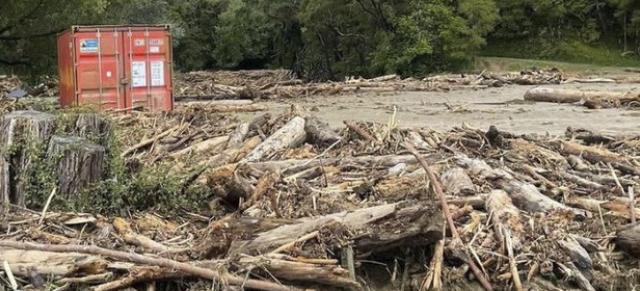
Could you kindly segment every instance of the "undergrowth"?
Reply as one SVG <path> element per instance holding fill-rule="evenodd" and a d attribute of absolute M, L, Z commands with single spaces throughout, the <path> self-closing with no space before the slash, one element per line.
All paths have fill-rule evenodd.
<path fill-rule="evenodd" d="M 528 39 L 503 41 L 497 40 L 490 41 L 488 46 L 481 51 L 480 56 L 487 56 L 504 57 L 526 59 L 534 59 L 590 64 L 604 66 L 611 66 L 634 67 L 640 66 L 640 57 L 633 54 L 626 54 L 621 50 L 602 42 L 586 43 L 582 41 L 569 39 L 554 41 L 541 38 L 526 38 Z"/>
<path fill-rule="evenodd" d="M 206 187 L 192 186 L 186 185 L 184 177 L 169 174 L 169 165 L 156 165 L 138 168 L 128 166 L 120 156 L 123 147 L 117 136 L 118 127 L 107 118 L 102 118 L 108 128 L 109 135 L 96 132 L 83 132 L 82 137 L 105 148 L 105 157 L 102 180 L 86 188 L 79 193 L 56 193 L 48 209 L 59 211 L 73 211 L 123 215 L 129 212 L 151 210 L 166 214 L 172 214 L 179 210 L 197 211 L 205 206 L 209 192 Z M 52 157 L 47 155 L 47 144 L 37 141 L 25 141 L 22 147 L 31 164 L 21 179 L 25 183 L 27 206 L 32 209 L 42 209 L 52 191 L 57 184 L 56 164 L 61 157 Z M 79 134 L 76 121 L 81 114 L 95 114 L 92 109 L 80 109 L 57 111 L 54 135 L 66 136 Z M 12 154 L 7 151 L 4 155 Z"/>

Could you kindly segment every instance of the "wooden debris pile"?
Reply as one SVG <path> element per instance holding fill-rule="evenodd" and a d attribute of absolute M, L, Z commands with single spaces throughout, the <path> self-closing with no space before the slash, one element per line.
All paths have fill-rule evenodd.
<path fill-rule="evenodd" d="M 413 78 L 403 78 L 394 74 L 367 79 L 359 77 L 349 77 L 341 82 L 332 82 L 310 83 L 293 77 L 292 72 L 280 70 L 272 71 L 242 71 L 236 72 L 220 71 L 212 72 L 200 71 L 183 74 L 176 82 L 178 99 L 256 99 L 289 98 L 321 95 L 334 95 L 347 93 L 368 92 L 423 91 L 446 91 L 459 88 L 476 88 L 499 87 L 511 84 L 524 85 L 551 84 L 559 84 L 566 78 L 559 70 L 535 70 L 512 73 L 497 74 L 484 72 L 480 74 L 450 74 L 433 76 L 421 79 Z"/>
<path fill-rule="evenodd" d="M 640 181 L 640 136 L 607 136 L 583 130 L 570 129 L 564 137 L 516 135 L 492 127 L 487 131 L 460 127 L 445 133 L 421 128 L 399 129 L 392 120 L 388 125 L 347 121 L 343 129 L 335 130 L 296 107 L 281 116 L 260 115 L 246 124 L 193 106 L 167 115 L 144 115 L 114 118 L 125 131 L 119 134 L 128 147 L 121 157 L 139 159 L 143 166 L 166 162 L 175 166 L 175 172 L 190 175 L 189 181 L 210 187 L 209 210 L 198 214 L 188 210 L 165 217 L 146 212 L 114 217 L 91 214 L 65 213 L 6 206 L 0 229 L 0 261 L 4 261 L 4 284 L 25 290 L 63 287 L 77 289 L 114 290 L 131 286 L 183 291 L 203 283 L 210 288 L 242 288 L 262 290 L 426 290 L 430 289 L 543 290 L 628 290 L 640 284 L 638 263 L 640 228 L 635 223 L 638 212 L 635 195 Z"/>
<path fill-rule="evenodd" d="M 18 76 L 12 75 L 0 75 L 0 99 L 8 97 L 18 98 L 25 97 L 50 97 L 58 95 L 58 79 L 50 76 L 43 76 L 35 86 L 31 87 L 25 86 Z"/>

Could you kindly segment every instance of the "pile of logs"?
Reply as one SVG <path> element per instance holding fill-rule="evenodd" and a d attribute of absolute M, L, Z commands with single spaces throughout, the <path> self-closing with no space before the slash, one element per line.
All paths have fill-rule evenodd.
<path fill-rule="evenodd" d="M 388 75 L 367 79 L 359 77 L 347 77 L 344 81 L 336 82 L 311 83 L 295 78 L 291 72 L 282 70 L 268 71 L 240 71 L 236 72 L 220 71 L 211 72 L 201 71 L 187 73 L 180 76 L 177 81 L 177 99 L 212 99 L 216 100 L 225 99 L 259 99 L 288 98 L 321 95 L 332 95 L 361 92 L 431 91 L 445 91 L 462 88 L 476 88 L 499 87 L 512 84 L 523 85 L 559 84 L 567 79 L 559 70 L 551 70 L 534 70 L 512 73 L 503 73 L 457 74 L 437 75 L 421 79 L 413 78 L 403 78 L 398 75 Z"/>
<path fill-rule="evenodd" d="M 39 82 L 34 87 L 29 87 L 25 86 L 18 76 L 12 75 L 0 75 L 0 100 L 7 97 L 25 97 L 29 96 L 34 97 L 50 97 L 58 95 L 58 81 L 56 77 L 46 76 L 41 77 Z"/>
<path fill-rule="evenodd" d="M 139 159 L 146 168 L 168 163 L 176 173 L 193 175 L 188 181 L 210 188 L 209 211 L 195 213 L 190 209 L 165 216 L 152 213 L 115 214 L 69 213 L 24 209 L 10 200 L 0 225 L 0 259 L 3 263 L 2 285 L 16 290 L 68 288 L 73 289 L 117 290 L 129 287 L 169 290 L 195 290 L 199 288 L 278 290 L 364 290 L 368 289 L 409 290 L 445 289 L 628 290 L 640 283 L 637 277 L 640 234 L 636 194 L 640 180 L 640 136 L 612 136 L 571 128 L 564 137 L 516 135 L 492 127 L 487 131 L 461 127 L 443 133 L 424 128 L 399 129 L 393 126 L 349 121 L 340 129 L 329 128 L 324 122 L 295 107 L 283 115 L 260 114 L 251 122 L 242 122 L 193 106 L 169 114 L 113 116 L 120 140 L 125 146 L 121 159 Z M 17 132 L 49 140 L 49 152 L 66 155 L 68 142 L 79 145 L 76 157 L 61 160 L 60 169 L 93 174 L 103 149 L 74 138 L 50 136 L 49 115 L 17 111 L 3 118 L 3 146 L 15 142 Z M 26 166 L 18 146 L 9 161 L 17 171 Z M 81 186 L 69 180 L 60 181 L 60 190 Z"/>

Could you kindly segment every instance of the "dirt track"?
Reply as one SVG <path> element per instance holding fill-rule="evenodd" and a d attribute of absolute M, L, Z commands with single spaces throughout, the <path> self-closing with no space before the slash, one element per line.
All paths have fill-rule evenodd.
<path fill-rule="evenodd" d="M 392 115 L 394 106 L 398 108 L 397 118 L 401 127 L 429 127 L 441 130 L 447 130 L 466 123 L 470 126 L 483 129 L 495 124 L 500 129 L 517 133 L 548 133 L 554 135 L 561 134 L 569 127 L 611 132 L 640 133 L 640 111 L 621 109 L 611 109 L 591 110 L 571 104 L 525 103 L 523 99 L 524 93 L 533 86 L 514 86 L 475 90 L 457 90 L 449 92 L 402 92 L 387 94 L 369 94 L 304 98 L 295 100 L 295 103 L 311 110 L 335 127 L 339 126 L 343 120 L 362 120 L 382 122 L 388 122 Z M 571 88 L 624 91 L 634 90 L 638 84 L 566 84 L 564 85 L 550 85 Z M 266 102 L 272 112 L 284 111 L 293 100 Z M 248 120 L 253 114 L 243 114 Z"/>

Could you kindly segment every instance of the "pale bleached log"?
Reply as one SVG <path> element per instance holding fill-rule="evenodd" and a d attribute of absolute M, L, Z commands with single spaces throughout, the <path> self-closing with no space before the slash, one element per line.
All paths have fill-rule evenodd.
<path fill-rule="evenodd" d="M 213 152 L 222 147 L 229 141 L 229 136 L 217 136 L 219 137 L 214 137 L 197 143 L 183 149 L 170 154 L 170 158 L 178 158 L 187 155 L 195 155 L 204 154 L 208 153 Z"/>
<path fill-rule="evenodd" d="M 306 140 L 306 133 L 304 129 L 305 121 L 303 117 L 295 117 L 266 139 L 263 143 L 259 145 L 243 159 L 243 162 L 254 162 L 270 156 L 279 151 L 298 146 Z"/>
<path fill-rule="evenodd" d="M 502 229 L 508 230 L 511 234 L 512 245 L 515 250 L 519 250 L 521 248 L 523 241 L 525 228 L 518 209 L 513 204 L 511 199 L 505 191 L 501 190 L 493 190 L 487 197 L 485 203 L 485 209 L 490 212 L 494 229 L 494 232 L 500 241 L 504 241 Z"/>
<path fill-rule="evenodd" d="M 244 253 L 249 254 L 257 252 L 262 253 L 268 252 L 282 245 L 290 242 L 306 234 L 314 231 L 318 229 L 322 226 L 332 222 L 337 222 L 342 224 L 349 228 L 359 228 L 371 222 L 393 214 L 397 209 L 398 203 L 360 209 L 350 212 L 341 212 L 318 217 L 302 219 L 297 223 L 288 225 L 284 225 L 269 231 L 258 234 L 254 239 L 248 241 L 236 242 L 232 246 L 230 252 L 232 254 Z"/>
<path fill-rule="evenodd" d="M 27 277 L 36 274 L 47 276 L 64 277 L 72 275 L 79 272 L 94 274 L 102 273 L 107 266 L 107 262 L 97 256 L 75 253 L 56 253 L 43 251 L 8 249 L 0 249 L 0 261 L 7 261 L 14 275 Z"/>
<path fill-rule="evenodd" d="M 227 148 L 229 149 L 238 148 L 242 146 L 246 137 L 247 137 L 248 133 L 249 133 L 250 125 L 248 122 L 244 122 L 240 124 L 239 124 L 234 131 L 230 136 L 227 144 Z"/>
<path fill-rule="evenodd" d="M 352 163 L 356 164 L 383 167 L 392 167 L 398 164 L 404 163 L 407 164 L 416 164 L 416 160 L 414 156 L 410 155 L 393 155 L 377 156 L 370 155 L 364 156 L 339 158 L 313 159 L 305 159 L 301 160 L 295 159 L 272 161 L 257 162 L 247 163 L 251 167 L 262 171 L 266 171 L 270 170 L 274 171 L 278 170 L 287 175 L 305 170 L 313 167 L 333 165 L 339 162 L 341 163 L 348 164 Z"/>
<path fill-rule="evenodd" d="M 275 277 L 295 282 L 304 282 L 345 288 L 349 290 L 362 290 L 362 286 L 356 281 L 349 277 L 349 271 L 339 266 L 333 265 L 322 265 L 284 260 L 270 257 L 262 256 L 253 257 L 249 256 L 242 256 L 238 262 L 241 266 L 251 266 L 260 265 Z"/>
<path fill-rule="evenodd" d="M 622 101 L 628 101 L 637 100 L 638 98 L 637 94 L 633 94 L 629 92 L 601 91 L 590 91 L 574 89 L 562 89 L 543 87 L 539 87 L 537 88 L 532 88 L 526 92 L 524 99 L 530 101 L 561 103 L 573 103 L 583 101 L 615 100 Z"/>
<path fill-rule="evenodd" d="M 465 156 L 461 155 L 456 158 L 457 163 L 464 168 L 473 176 L 487 180 L 495 186 L 507 192 L 517 207 L 528 212 L 548 212 L 555 209 L 561 209 L 570 211 L 579 217 L 585 217 L 587 214 L 582 210 L 572 208 L 552 199 L 541 193 L 534 185 L 516 180 L 513 176 L 504 170 L 500 169 L 494 169 L 485 162 L 477 159 L 471 159 Z"/>

